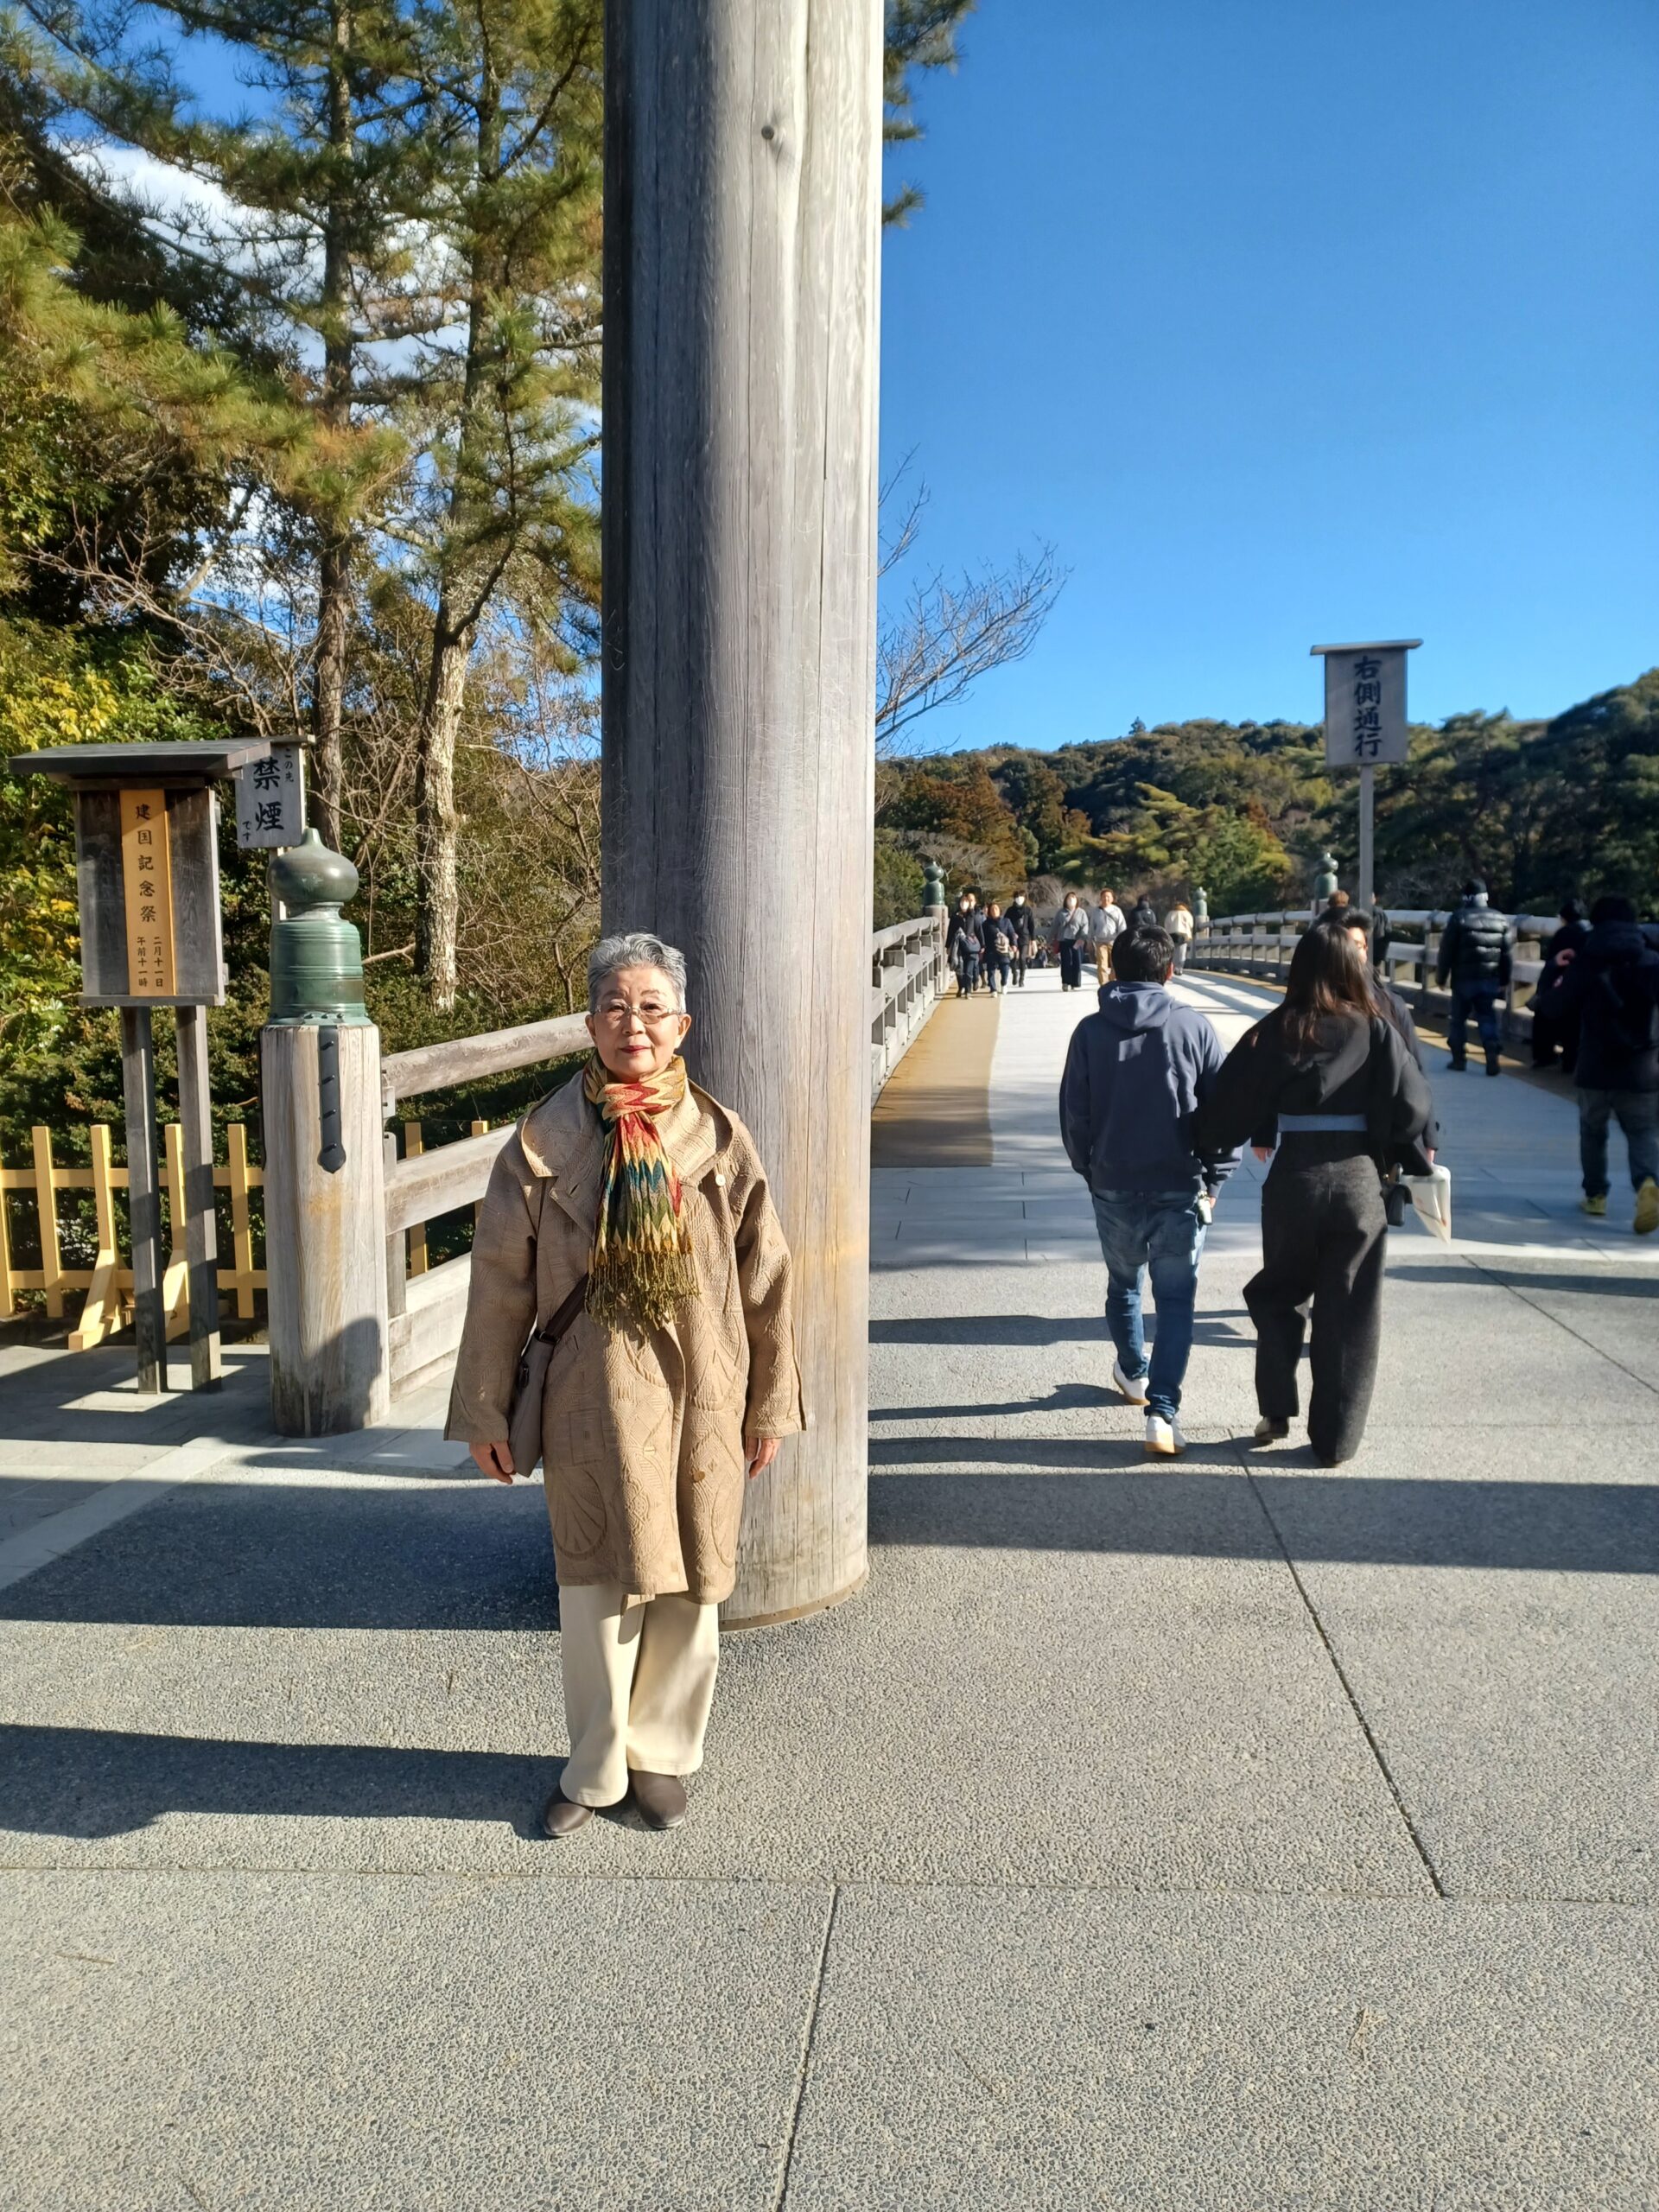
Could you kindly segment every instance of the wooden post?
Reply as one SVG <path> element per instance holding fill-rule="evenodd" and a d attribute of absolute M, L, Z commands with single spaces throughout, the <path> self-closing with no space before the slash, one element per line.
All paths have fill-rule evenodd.
<path fill-rule="evenodd" d="M 143 1392 L 163 1392 L 168 1386 L 162 1259 L 160 1184 L 156 1138 L 152 1018 L 149 1007 L 124 1006 L 119 1012 L 128 1163 L 129 1211 L 132 1255 L 134 1318 L 138 1389 Z"/>
<path fill-rule="evenodd" d="M 8 1187 L 3 1164 L 0 1164 L 0 1320 L 11 1318 L 15 1294 L 12 1278 Z"/>
<path fill-rule="evenodd" d="M 407 1311 L 407 1285 L 411 1268 L 406 1231 L 393 1230 L 388 1234 L 385 1245 L 388 1320 L 402 1315 Z M 396 1135 L 389 1129 L 383 1135 L 383 1173 L 386 1187 L 390 1187 L 398 1158 Z"/>
<path fill-rule="evenodd" d="M 607 0 L 606 92 L 603 915 L 605 931 L 648 927 L 684 949 L 690 966 L 691 1071 L 754 1131 L 795 1259 L 797 1338 L 810 1427 L 749 1490 L 728 1627 L 808 1613 L 851 1595 L 866 1575 L 871 853 L 882 10 L 878 0 Z"/>
<path fill-rule="evenodd" d="M 273 1424 L 283 1434 L 321 1435 L 363 1427 L 384 1417 L 388 1408 L 386 1245 L 378 1032 L 368 1025 L 269 1025 L 262 1033 L 266 1248 Z"/>
<path fill-rule="evenodd" d="M 50 1129 L 41 1125 L 33 1125 L 31 1133 L 41 1262 L 42 1283 L 48 1315 L 51 1318 L 61 1317 L 64 1310 L 61 1281 L 61 1257 Z"/>
<path fill-rule="evenodd" d="M 413 1224 L 407 1232 L 407 1274 L 412 1277 L 428 1272 L 428 1244 L 426 1223 Z M 421 1157 L 423 1151 L 423 1125 L 418 1120 L 404 1122 L 404 1158 L 411 1159 Z M 474 1122 L 473 1134 L 480 1134 L 480 1125 Z"/>
<path fill-rule="evenodd" d="M 200 1005 L 177 1007 L 175 1016 L 181 1122 L 182 1133 L 184 1241 L 188 1274 L 189 1338 L 192 1389 L 198 1390 L 219 1388 L 222 1369 L 219 1317 L 217 1234 L 206 1007 Z"/>
<path fill-rule="evenodd" d="M 1374 881 L 1375 766 L 1366 763 L 1359 769 L 1357 904 L 1369 912 L 1374 904 Z"/>
<path fill-rule="evenodd" d="M 118 1249 L 115 1225 L 111 1133 L 106 1124 L 93 1124 L 89 1132 L 98 1241 L 92 1280 L 76 1329 L 68 1335 L 68 1349 L 75 1351 L 94 1347 L 119 1325 L 120 1309 Z"/>
<path fill-rule="evenodd" d="M 253 1271 L 253 1249 L 249 1194 L 250 1184 L 245 1123 L 237 1122 L 227 1124 L 226 1141 L 237 1315 L 239 1320 L 254 1317 L 254 1288 L 251 1280 Z"/>

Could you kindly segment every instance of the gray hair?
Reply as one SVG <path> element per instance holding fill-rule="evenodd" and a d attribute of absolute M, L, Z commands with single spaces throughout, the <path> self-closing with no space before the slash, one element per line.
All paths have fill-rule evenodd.
<path fill-rule="evenodd" d="M 588 1012 L 596 1013 L 603 988 L 616 972 L 625 968 L 650 966 L 662 970 L 672 984 L 680 1011 L 685 1011 L 688 967 L 683 953 L 652 933 L 633 931 L 602 938 L 590 955 L 588 965 Z"/>

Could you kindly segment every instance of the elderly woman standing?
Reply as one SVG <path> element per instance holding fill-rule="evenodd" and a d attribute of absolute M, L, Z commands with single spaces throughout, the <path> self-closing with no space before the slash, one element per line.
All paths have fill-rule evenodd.
<path fill-rule="evenodd" d="M 683 956 L 653 936 L 637 932 L 601 941 L 589 961 L 588 1026 L 596 1049 L 582 1074 L 532 1109 L 498 1157 L 475 1230 L 468 1306 L 446 1433 L 468 1443 L 481 1471 L 506 1484 L 516 1471 L 507 1441 L 513 1381 L 531 1331 L 574 1310 L 549 1366 L 541 1415 L 544 1478 L 560 1589 L 561 1642 L 570 1756 L 542 1818 L 547 1834 L 563 1837 L 629 1793 L 650 1826 L 677 1827 L 687 1811 L 682 1778 L 700 1766 L 718 1663 L 717 1605 L 732 1591 L 745 1481 L 772 1464 L 780 1438 L 804 1426 L 791 1320 L 790 1259 L 753 1139 L 737 1116 L 690 1082 L 679 1050 L 690 1028 Z"/>

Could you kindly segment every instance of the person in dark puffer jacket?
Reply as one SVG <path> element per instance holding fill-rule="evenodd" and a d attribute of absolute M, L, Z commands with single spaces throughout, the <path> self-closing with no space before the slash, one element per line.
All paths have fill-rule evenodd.
<path fill-rule="evenodd" d="M 1466 1065 L 1465 1042 L 1468 1016 L 1474 1014 L 1484 1051 L 1487 1075 L 1497 1077 L 1500 1071 L 1500 1037 L 1498 1002 L 1506 991 L 1510 978 L 1514 931 L 1509 919 L 1489 906 L 1486 886 L 1481 879 L 1472 878 L 1464 884 L 1462 903 L 1450 916 L 1442 935 L 1436 962 L 1437 979 L 1442 987 L 1451 984 L 1452 1007 L 1447 1032 L 1450 1070 L 1460 1072 Z"/>
<path fill-rule="evenodd" d="M 1609 895 L 1595 902 L 1586 939 L 1541 988 L 1536 1002 L 1549 1020 L 1579 1019 L 1580 1032 L 1576 1074 L 1580 1099 L 1583 1210 L 1595 1218 L 1605 1217 L 1609 1188 L 1607 1129 L 1616 1117 L 1626 1138 L 1630 1176 L 1637 1192 L 1634 1229 L 1639 1236 L 1659 1230 L 1659 1044 L 1656 1044 L 1656 1014 L 1659 1007 L 1659 954 L 1649 944 L 1630 900 Z"/>

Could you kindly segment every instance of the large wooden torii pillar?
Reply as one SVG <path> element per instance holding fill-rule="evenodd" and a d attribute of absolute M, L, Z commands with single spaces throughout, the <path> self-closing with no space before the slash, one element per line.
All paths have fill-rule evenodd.
<path fill-rule="evenodd" d="M 750 1489 L 729 1626 L 827 1607 L 857 1589 L 866 1573 L 871 859 L 882 10 L 880 0 L 607 0 L 604 443 L 604 929 L 651 928 L 688 952 L 695 1027 L 687 1049 L 693 1073 L 748 1121 L 769 1168 L 798 1270 L 798 1335 L 810 1427 Z"/>

